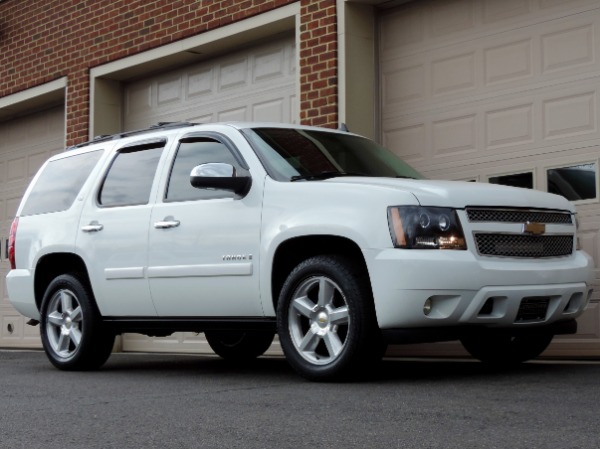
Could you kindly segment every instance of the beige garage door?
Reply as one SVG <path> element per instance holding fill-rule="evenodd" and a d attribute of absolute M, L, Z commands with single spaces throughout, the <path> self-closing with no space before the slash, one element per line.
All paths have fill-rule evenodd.
<path fill-rule="evenodd" d="M 580 239 L 582 247 L 599 262 L 600 205 L 598 199 L 598 159 L 600 151 L 599 107 L 600 95 L 600 6 L 599 1 L 533 0 L 474 0 L 438 1 L 418 0 L 398 8 L 382 11 L 379 20 L 381 109 L 381 133 L 384 143 L 429 177 L 522 185 L 541 190 L 556 190 L 556 176 L 574 171 L 589 184 L 587 190 L 576 202 L 581 226 Z M 597 282 L 593 302 L 579 321 L 580 330 L 577 336 L 557 339 L 547 354 L 600 355 L 600 315 L 598 306 L 600 287 Z M 448 352 L 460 352 L 456 344 L 444 346 Z M 429 346 L 420 351 L 438 351 Z"/>
<path fill-rule="evenodd" d="M 65 122 L 64 107 L 58 107 L 24 117 L 0 123 L 0 248 L 1 252 L 0 279 L 3 295 L 0 304 L 0 347 L 41 347 L 39 336 L 39 328 L 26 325 L 26 319 L 13 309 L 8 300 L 5 284 L 5 276 L 10 268 L 7 258 L 7 241 L 11 224 L 22 196 L 29 182 L 46 159 L 64 150 L 65 138 L 64 133 Z"/>
<path fill-rule="evenodd" d="M 258 121 L 297 122 L 295 49 L 293 36 L 282 36 L 267 43 L 253 46 L 240 51 L 195 65 L 131 83 L 124 90 L 125 118 L 125 129 L 139 129 L 161 121 L 185 121 L 202 122 L 233 121 Z M 128 334 L 123 337 L 123 349 L 129 351 L 210 352 L 204 338 L 190 333 L 177 333 L 170 337 L 162 338 L 151 338 L 135 334 Z"/>
<path fill-rule="evenodd" d="M 295 56 L 294 37 L 282 36 L 270 43 L 256 46 L 222 57 L 129 84 L 125 90 L 125 129 L 139 129 L 163 121 L 182 121 L 205 122 L 228 121 L 264 121 L 297 122 Z"/>

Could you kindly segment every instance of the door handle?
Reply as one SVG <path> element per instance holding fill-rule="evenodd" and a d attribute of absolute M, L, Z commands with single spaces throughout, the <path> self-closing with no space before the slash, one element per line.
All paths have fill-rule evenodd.
<path fill-rule="evenodd" d="M 173 216 L 167 216 L 161 221 L 155 222 L 153 226 L 157 229 L 165 229 L 178 227 L 180 225 L 180 221 L 179 220 L 175 220 Z"/>
<path fill-rule="evenodd" d="M 103 225 L 94 220 L 87 225 L 84 226 L 80 229 L 84 232 L 88 232 L 88 233 L 101 231 L 103 229 Z"/>

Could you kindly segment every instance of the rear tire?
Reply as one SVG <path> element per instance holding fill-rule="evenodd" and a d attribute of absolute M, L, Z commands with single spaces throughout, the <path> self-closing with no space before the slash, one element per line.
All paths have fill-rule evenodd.
<path fill-rule="evenodd" d="M 113 347 L 115 335 L 105 329 L 95 303 L 90 288 L 74 274 L 65 274 L 57 277 L 50 283 L 43 297 L 41 311 L 41 336 L 43 347 L 51 363 L 56 367 L 62 370 L 91 370 L 100 368 L 109 357 Z"/>
<path fill-rule="evenodd" d="M 280 295 L 277 312 L 278 333 L 283 351 L 290 365 L 302 376 L 312 381 L 328 381 L 357 376 L 373 368 L 372 364 L 380 360 L 382 355 L 382 337 L 376 322 L 371 291 L 366 273 L 348 259 L 333 255 L 327 256 L 323 255 L 310 258 L 299 264 L 290 274 L 284 284 Z"/>
<path fill-rule="evenodd" d="M 504 332 L 496 331 L 482 331 L 462 338 L 461 342 L 467 351 L 475 358 L 487 364 L 500 366 L 505 365 L 512 365 L 524 362 L 535 358 L 541 354 L 548 346 L 553 338 L 552 334 L 541 332 L 534 332 L 522 334 L 514 336 Z"/>
<path fill-rule="evenodd" d="M 271 345 L 274 338 L 274 333 L 270 332 L 237 331 L 206 331 L 205 336 L 208 343 L 213 351 L 222 358 L 232 361 L 246 361 L 254 359 L 264 354 Z"/>

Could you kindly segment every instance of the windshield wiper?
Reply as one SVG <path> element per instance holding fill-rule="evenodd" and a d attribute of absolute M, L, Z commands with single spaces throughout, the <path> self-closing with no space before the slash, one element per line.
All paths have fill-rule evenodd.
<path fill-rule="evenodd" d="M 298 175 L 290 177 L 290 181 L 307 180 L 323 180 L 332 178 L 336 177 L 353 176 L 370 176 L 364 173 L 352 172 L 322 171 L 324 172 L 302 175 Z"/>

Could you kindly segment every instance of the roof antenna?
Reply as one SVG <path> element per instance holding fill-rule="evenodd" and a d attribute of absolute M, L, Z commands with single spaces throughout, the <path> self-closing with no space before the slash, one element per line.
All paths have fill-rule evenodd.
<path fill-rule="evenodd" d="M 344 123 L 340 123 L 338 130 L 345 132 L 349 132 L 349 130 L 346 124 Z"/>

